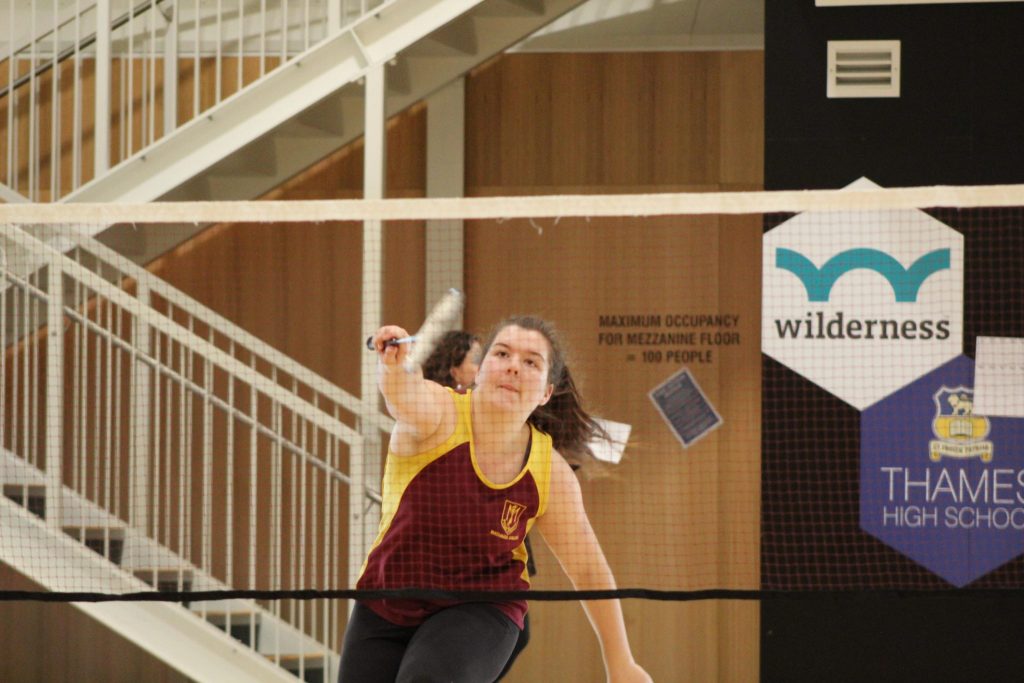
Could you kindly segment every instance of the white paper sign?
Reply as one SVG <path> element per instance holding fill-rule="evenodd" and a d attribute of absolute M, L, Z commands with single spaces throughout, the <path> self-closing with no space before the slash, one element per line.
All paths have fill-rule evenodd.
<path fill-rule="evenodd" d="M 978 337 L 976 346 L 975 379 L 973 406 L 975 414 L 987 417 L 1024 417 L 1024 338 L 994 337 Z"/>

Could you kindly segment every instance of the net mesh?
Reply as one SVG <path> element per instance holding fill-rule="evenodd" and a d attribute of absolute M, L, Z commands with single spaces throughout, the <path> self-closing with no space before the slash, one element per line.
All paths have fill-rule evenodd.
<path fill-rule="evenodd" d="M 220 615 L 209 600 L 237 599 L 240 611 L 270 610 L 306 636 L 337 650 L 344 619 L 336 597 L 441 601 L 486 595 L 512 604 L 528 586 L 534 599 L 628 596 L 686 599 L 721 596 L 762 597 L 784 591 L 1021 589 L 1024 472 L 1020 417 L 973 413 L 976 341 L 980 337 L 1024 338 L 1024 188 L 1007 187 L 516 199 L 57 206 L 0 206 L 4 242 L 0 427 L 3 451 L 1 560 L 40 588 L 5 592 L 54 599 L 171 599 Z M 474 455 L 453 406 L 440 436 L 409 459 L 386 455 L 394 420 L 378 393 L 376 360 L 364 341 L 383 322 L 414 332 L 441 291 L 453 285 L 466 291 L 462 328 L 481 337 L 509 314 L 535 314 L 559 328 L 584 406 L 612 435 L 591 444 L 606 460 L 599 476 L 572 474 L 615 582 L 597 578 L 585 524 L 563 488 L 550 489 L 543 438 L 536 432 L 502 461 Z M 434 221 L 465 220 L 456 241 Z M 526 571 L 522 541 L 528 530 L 534 575 Z M 473 439 L 487 442 L 486 423 L 480 422 Z"/>

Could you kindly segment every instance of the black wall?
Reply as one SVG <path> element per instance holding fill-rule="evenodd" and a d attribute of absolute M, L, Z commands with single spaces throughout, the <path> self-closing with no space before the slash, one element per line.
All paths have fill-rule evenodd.
<path fill-rule="evenodd" d="M 980 184 L 1024 182 L 1024 2 L 1002 3 L 818 8 L 812 0 L 766 0 L 766 189 L 840 188 L 863 174 L 886 187 L 940 184 Z M 902 44 L 901 94 L 900 98 L 830 99 L 826 97 L 826 44 L 828 40 L 876 40 L 900 40 Z"/>
<path fill-rule="evenodd" d="M 839 188 L 864 175 L 886 187 L 944 184 L 1024 183 L 1024 2 L 914 6 L 817 8 L 812 0 L 766 0 L 766 120 L 765 189 Z M 905 576 L 912 585 L 892 588 L 945 589 L 945 582 L 870 537 L 856 538 L 858 416 L 855 411 L 780 365 L 765 359 L 764 394 L 786 400 L 766 401 L 762 425 L 783 425 L 793 420 L 793 406 L 804 406 L 805 436 L 821 425 L 822 461 L 795 473 L 789 433 L 764 431 L 762 583 L 765 589 L 808 591 L 807 599 L 764 601 L 762 608 L 762 681 L 957 681 L 1019 675 L 1024 669 L 1024 599 L 1017 590 L 999 599 L 966 596 L 916 599 L 872 592 L 849 598 L 814 597 L 814 588 L 878 591 L 882 586 L 870 576 L 856 574 L 857 558 L 870 557 L 878 574 Z M 972 356 L 975 335 L 1024 336 L 1020 307 L 1024 250 L 1024 220 L 1019 210 L 995 216 L 982 211 L 942 216 L 967 238 L 968 297 L 965 301 L 965 352 Z M 900 40 L 902 44 L 901 98 L 827 99 L 826 94 L 826 42 L 830 40 Z M 972 588 L 1020 588 L 1024 562 L 1016 561 L 978 581 Z M 797 479 L 805 489 L 801 501 L 829 501 L 820 511 L 810 510 L 804 525 L 789 507 Z M 786 555 L 799 537 L 811 550 L 812 565 Z M 843 517 L 836 534 L 820 526 L 830 515 Z M 971 286 L 973 274 L 985 278 L 983 297 Z M 852 556 L 844 538 L 858 547 Z M 775 414 L 785 405 L 790 415 Z M 998 238 L 999 247 L 984 241 Z"/>

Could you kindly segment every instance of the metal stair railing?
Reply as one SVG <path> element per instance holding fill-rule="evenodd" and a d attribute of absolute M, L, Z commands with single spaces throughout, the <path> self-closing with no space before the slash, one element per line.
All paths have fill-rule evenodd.
<path fill-rule="evenodd" d="M 62 17 L 53 2 L 34 0 L 27 3 L 10 2 L 6 20 L 8 45 L 18 45 L 16 31 L 28 26 L 30 40 L 0 61 L 0 123 L 5 151 L 0 157 L 0 181 L 33 201 L 56 201 L 237 93 L 357 20 L 396 0 L 143 0 L 76 0 L 73 12 Z"/>
<path fill-rule="evenodd" d="M 151 275 L 144 276 L 126 263 L 85 267 L 103 247 L 80 248 L 76 261 L 12 225 L 2 226 L 4 253 L 26 253 L 46 265 L 24 277 L 2 263 L 7 288 L 0 297 L 0 379 L 0 445 L 40 474 L 37 481 L 3 481 L 4 491 L 18 492 L 28 508 L 34 493 L 44 495 L 46 523 L 113 559 L 115 552 L 122 567 L 157 587 L 188 591 L 202 577 L 217 584 L 258 591 L 344 586 L 349 542 L 346 514 L 351 496 L 364 495 L 361 488 L 350 490 L 346 468 L 362 455 L 363 437 L 338 418 L 341 400 L 330 413 L 320 407 L 337 391 L 285 359 L 281 371 L 259 367 L 267 361 L 214 331 L 215 316 L 191 317 L 203 307 L 185 301 Z M 322 643 L 322 660 L 328 660 L 338 645 L 338 607 L 326 601 L 277 601 L 271 610 L 281 626 L 276 650 L 256 634 L 256 618 L 251 618 L 251 646 L 269 649 L 279 663 L 294 653 L 280 648 L 299 646 L 300 663 L 311 652 L 305 641 Z M 146 290 L 179 300 L 162 312 L 143 303 Z M 315 388 L 318 398 L 300 395 Z M 178 319 L 191 309 L 188 322 Z"/>
<path fill-rule="evenodd" d="M 73 226 L 61 225 L 57 230 L 62 239 L 51 240 L 65 245 L 74 244 L 74 248 L 67 251 L 69 257 L 114 284 L 127 280 L 133 281 L 139 286 L 134 295 L 167 319 L 193 331 L 206 330 L 208 340 L 294 393 L 307 399 L 316 407 L 331 414 L 336 420 L 349 421 L 360 418 L 365 408 L 359 399 L 189 296 L 128 258 L 109 248 L 86 232 Z M 394 420 L 382 412 L 370 417 L 376 429 L 389 434 L 394 426 Z M 36 234 L 50 236 L 45 230 Z"/>

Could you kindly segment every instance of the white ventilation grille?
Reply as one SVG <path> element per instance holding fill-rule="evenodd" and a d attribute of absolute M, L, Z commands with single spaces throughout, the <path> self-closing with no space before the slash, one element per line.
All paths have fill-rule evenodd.
<path fill-rule="evenodd" d="M 900 41 L 828 41 L 828 73 L 827 94 L 828 98 L 863 98 L 900 97 Z"/>

